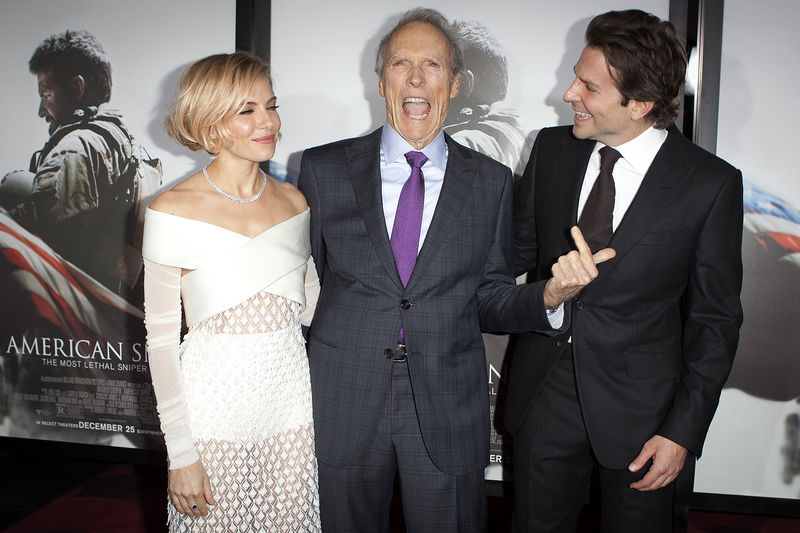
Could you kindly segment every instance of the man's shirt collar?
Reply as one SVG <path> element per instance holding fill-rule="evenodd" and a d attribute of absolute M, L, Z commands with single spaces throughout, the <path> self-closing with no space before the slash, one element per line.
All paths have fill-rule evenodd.
<path fill-rule="evenodd" d="M 381 137 L 381 146 L 385 159 L 387 163 L 399 160 L 405 161 L 405 154 L 409 151 L 415 151 L 415 149 L 390 126 L 387 121 L 384 125 Z M 419 151 L 423 152 L 436 167 L 443 171 L 445 170 L 447 161 L 447 145 L 445 141 L 443 131 L 439 131 L 436 137 L 427 145 Z"/>
<path fill-rule="evenodd" d="M 657 129 L 651 126 L 649 128 L 633 139 L 618 146 L 614 147 L 621 154 L 623 159 L 631 166 L 633 170 L 642 175 L 646 173 L 648 169 L 667 136 L 668 132 L 663 129 Z M 595 147 L 596 152 L 605 145 L 598 142 Z"/>

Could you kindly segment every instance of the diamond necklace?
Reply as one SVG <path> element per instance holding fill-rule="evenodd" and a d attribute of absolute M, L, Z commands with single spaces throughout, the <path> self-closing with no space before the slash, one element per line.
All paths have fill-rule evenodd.
<path fill-rule="evenodd" d="M 258 192 L 253 196 L 249 198 L 242 198 L 231 195 L 220 189 L 210 177 L 207 171 L 207 167 L 203 167 L 203 173 L 208 182 L 216 192 L 225 197 L 238 204 L 243 204 L 250 203 L 259 199 L 265 190 L 267 182 L 267 176 L 263 170 L 259 169 L 262 176 L 262 184 Z"/>

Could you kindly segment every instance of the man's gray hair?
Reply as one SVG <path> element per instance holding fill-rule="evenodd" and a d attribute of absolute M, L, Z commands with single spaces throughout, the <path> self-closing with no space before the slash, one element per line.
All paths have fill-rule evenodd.
<path fill-rule="evenodd" d="M 384 67 L 384 63 L 387 46 L 391 38 L 398 30 L 411 23 L 424 23 L 429 24 L 441 32 L 449 43 L 451 51 L 451 68 L 454 76 L 460 73 L 464 68 L 463 54 L 458 44 L 458 36 L 453 27 L 439 11 L 428 8 L 416 8 L 406 12 L 390 32 L 385 35 L 378 46 L 375 64 L 375 72 L 381 77 Z"/>

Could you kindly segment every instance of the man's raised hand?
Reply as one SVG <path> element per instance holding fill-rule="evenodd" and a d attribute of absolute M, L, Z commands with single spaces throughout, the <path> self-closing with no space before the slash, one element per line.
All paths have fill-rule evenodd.
<path fill-rule="evenodd" d="M 596 278 L 598 274 L 596 265 L 615 257 L 616 253 L 614 249 L 608 248 L 601 249 L 593 255 L 578 226 L 573 226 L 570 231 L 577 249 L 559 257 L 552 269 L 553 276 L 546 282 L 544 293 L 544 302 L 547 309 L 555 309 L 562 303 L 571 299 L 584 287 Z"/>

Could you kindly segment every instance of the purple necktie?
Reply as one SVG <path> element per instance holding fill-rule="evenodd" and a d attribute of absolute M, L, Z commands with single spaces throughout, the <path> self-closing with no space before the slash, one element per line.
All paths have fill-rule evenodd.
<path fill-rule="evenodd" d="M 613 148 L 606 146 L 599 150 L 600 158 L 600 171 L 585 204 L 578 223 L 585 240 L 593 253 L 607 246 L 613 233 L 613 213 L 615 201 L 615 186 L 612 171 L 621 154 Z"/>
<path fill-rule="evenodd" d="M 411 167 L 411 173 L 403 187 L 399 199 L 390 241 L 400 278 L 404 286 L 406 286 L 414 268 L 418 252 L 423 211 L 425 188 L 422 167 L 428 158 L 423 152 L 411 151 L 405 154 L 406 159 Z"/>

